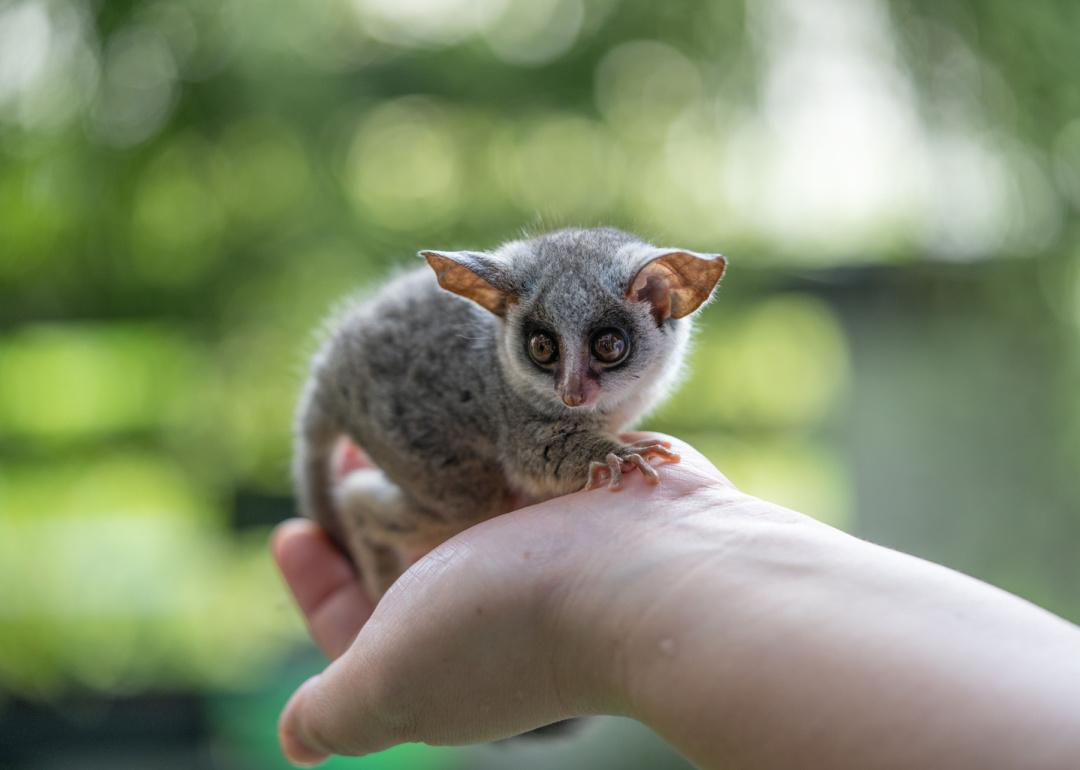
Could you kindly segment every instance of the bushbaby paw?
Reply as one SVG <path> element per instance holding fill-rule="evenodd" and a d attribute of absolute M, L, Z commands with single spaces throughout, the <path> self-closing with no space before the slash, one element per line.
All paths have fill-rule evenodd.
<path fill-rule="evenodd" d="M 670 449 L 670 442 L 653 439 L 645 439 L 622 447 L 618 450 L 607 454 L 604 461 L 594 461 L 590 463 L 588 481 L 584 489 L 589 490 L 600 487 L 606 477 L 609 491 L 617 491 L 621 489 L 623 471 L 638 468 L 647 482 L 654 485 L 659 483 L 660 479 L 658 472 L 648 461 L 648 457 L 660 457 L 663 462 L 678 463 L 680 459 L 678 454 Z"/>

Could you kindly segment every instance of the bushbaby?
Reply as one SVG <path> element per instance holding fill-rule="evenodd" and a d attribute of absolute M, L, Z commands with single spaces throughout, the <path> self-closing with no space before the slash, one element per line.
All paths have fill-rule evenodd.
<path fill-rule="evenodd" d="M 459 531 L 507 510 L 514 496 L 542 499 L 602 484 L 617 491 L 623 472 L 639 471 L 653 484 L 661 480 L 649 457 L 671 462 L 679 459 L 662 441 L 623 444 L 617 434 L 661 401 L 677 380 L 690 334 L 691 314 L 710 299 L 726 267 L 725 257 L 652 246 L 618 229 L 567 229 L 507 243 L 490 252 L 421 251 L 428 265 L 392 280 L 369 299 L 351 304 L 330 326 L 328 337 L 314 358 L 295 422 L 294 476 L 302 512 L 318 521 L 354 559 L 372 599 L 379 597 L 416 558 Z M 335 494 L 330 459 L 342 436 L 363 447 L 377 467 L 353 472 Z"/>

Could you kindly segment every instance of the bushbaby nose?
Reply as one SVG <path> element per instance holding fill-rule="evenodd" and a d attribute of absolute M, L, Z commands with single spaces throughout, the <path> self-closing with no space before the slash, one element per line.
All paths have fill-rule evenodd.
<path fill-rule="evenodd" d="M 581 405 L 584 401 L 584 395 L 579 392 L 566 391 L 562 395 L 562 400 L 567 406 L 574 407 Z"/>
<path fill-rule="evenodd" d="M 596 384 L 589 371 L 589 354 L 587 350 L 583 350 L 577 355 L 568 354 L 560 363 L 555 386 L 556 392 L 566 406 L 573 408 L 587 405 L 595 399 L 597 389 Z"/>

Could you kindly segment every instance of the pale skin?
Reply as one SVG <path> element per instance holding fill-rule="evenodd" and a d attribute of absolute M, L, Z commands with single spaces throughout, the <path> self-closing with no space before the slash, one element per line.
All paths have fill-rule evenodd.
<path fill-rule="evenodd" d="M 592 489 L 507 513 L 462 532 L 418 561 L 373 608 L 349 566 L 314 523 L 293 519 L 275 530 L 272 551 L 316 642 L 332 661 L 323 673 L 298 689 L 282 713 L 279 736 L 286 756 L 296 764 L 315 764 L 331 754 L 364 755 L 410 740 L 450 746 L 490 741 L 579 714 L 624 714 L 645 723 L 702 768 L 1080 768 L 1080 628 L 1010 594 L 946 568 L 861 541 L 795 512 L 739 492 L 695 449 L 670 438 L 682 462 L 659 467 L 662 482 L 651 486 L 637 469 L 623 474 L 623 490 Z M 355 451 L 341 460 L 341 473 L 365 463 Z"/>

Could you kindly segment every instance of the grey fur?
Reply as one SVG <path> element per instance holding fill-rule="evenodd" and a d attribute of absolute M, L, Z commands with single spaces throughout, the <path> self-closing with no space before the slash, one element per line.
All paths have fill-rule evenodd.
<path fill-rule="evenodd" d="M 505 510 L 515 493 L 541 499 L 581 489 L 589 478 L 590 464 L 612 454 L 624 461 L 629 450 L 616 436 L 657 404 L 675 385 L 690 334 L 690 318 L 655 321 L 648 302 L 627 299 L 627 291 L 641 267 L 664 252 L 616 229 L 567 229 L 505 244 L 492 253 L 445 254 L 511 296 L 502 317 L 443 289 L 426 266 L 393 279 L 375 295 L 346 309 L 315 356 L 296 419 L 294 473 L 303 512 L 318 521 L 355 558 L 369 591 L 378 597 L 414 558 L 456 532 Z M 596 327 L 616 325 L 628 332 L 632 348 L 624 364 L 594 374 L 600 392 L 592 405 L 570 408 L 556 395 L 554 374 L 533 364 L 526 352 L 525 331 L 538 323 L 556 332 L 565 355 L 575 355 Z M 355 473 L 334 500 L 329 470 L 334 444 L 344 433 L 362 447 L 380 469 Z"/>

